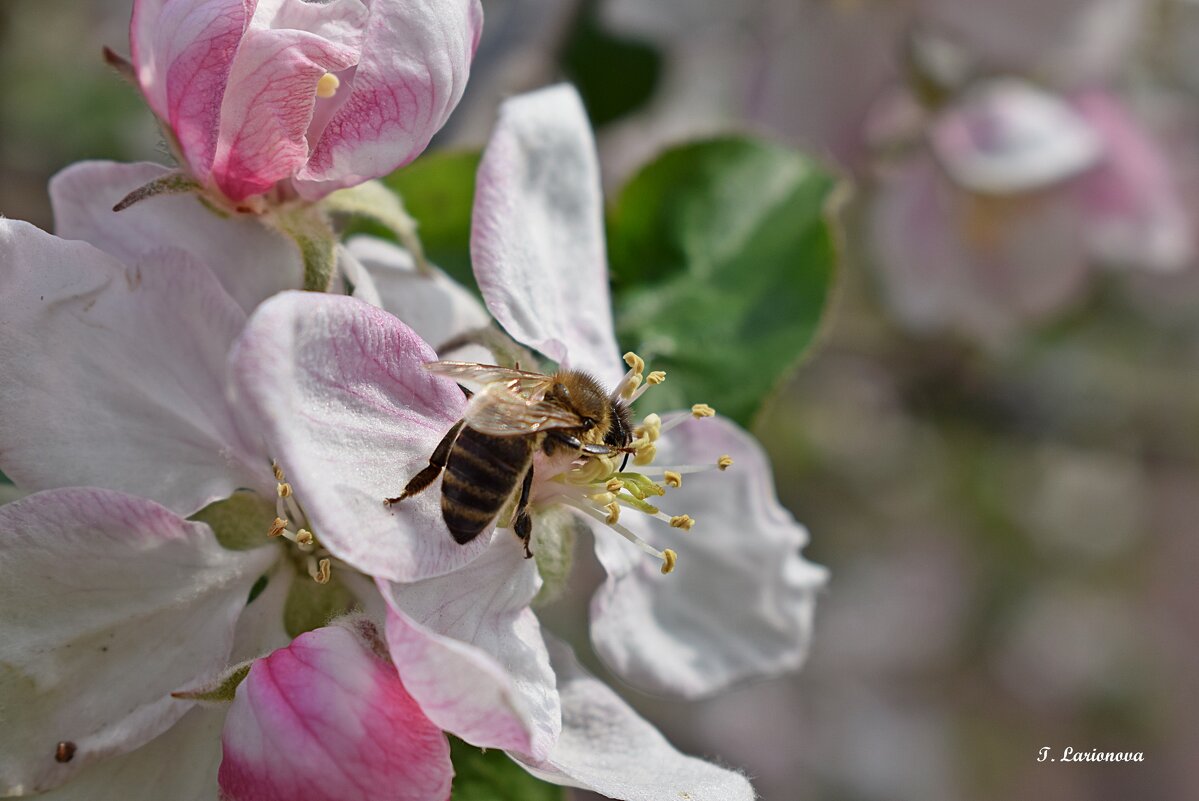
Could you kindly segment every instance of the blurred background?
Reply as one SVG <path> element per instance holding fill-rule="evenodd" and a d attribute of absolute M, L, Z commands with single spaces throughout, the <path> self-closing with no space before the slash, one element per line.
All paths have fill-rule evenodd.
<path fill-rule="evenodd" d="M 433 147 L 481 146 L 501 98 L 566 77 L 581 88 L 596 127 L 610 193 L 665 144 L 717 132 L 748 131 L 800 148 L 845 176 L 844 264 L 819 344 L 759 417 L 754 428 L 773 458 L 780 498 L 813 533 L 807 556 L 831 569 L 808 666 L 796 676 L 760 682 L 693 705 L 625 694 L 683 750 L 743 768 L 767 801 L 888 801 L 1199 798 L 1199 536 L 1199 285 L 1195 237 L 1199 214 L 1199 3 L 1188 0 L 588 0 L 484 0 L 487 23 L 465 100 Z M 126 53 L 129 0 L 4 0 L 0 19 L 0 214 L 53 228 L 44 186 L 51 173 L 78 159 L 164 160 L 157 129 L 139 99 L 99 58 L 102 44 Z M 600 572 L 582 547 L 572 594 L 548 612 L 549 625 L 572 637 Z M 1037 763 L 1040 747 L 1145 752 L 1143 764 Z"/>

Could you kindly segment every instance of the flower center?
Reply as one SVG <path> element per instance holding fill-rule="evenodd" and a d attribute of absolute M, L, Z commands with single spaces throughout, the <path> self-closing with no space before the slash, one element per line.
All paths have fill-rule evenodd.
<path fill-rule="evenodd" d="M 716 410 L 700 402 L 689 411 L 663 419 L 657 414 L 648 414 L 634 430 L 634 438 L 630 444 L 633 470 L 626 470 L 624 464 L 618 464 L 618 457 L 594 456 L 578 460 L 551 480 L 563 486 L 555 493 L 556 499 L 603 523 L 648 554 L 662 561 L 662 574 L 670 573 L 676 564 L 677 554 L 671 549 L 658 550 L 619 523 L 623 510 L 632 510 L 660 520 L 674 528 L 689 532 L 696 522 L 689 514 L 668 514 L 650 502 L 650 498 L 665 496 L 668 488 L 681 488 L 685 474 L 727 469 L 733 462 L 729 455 L 721 455 L 712 464 L 655 465 L 658 439 L 689 418 L 701 419 L 714 416 Z M 630 368 L 612 395 L 630 404 L 636 401 L 646 390 L 663 382 L 666 377 L 664 372 L 656 371 L 644 376 L 645 361 L 631 351 L 623 357 Z"/>
<path fill-rule="evenodd" d="M 307 517 L 294 493 L 292 486 L 287 482 L 283 471 L 277 463 L 271 462 L 277 483 L 276 517 L 267 533 L 268 537 L 284 537 L 292 542 L 303 557 L 309 575 L 319 584 L 329 583 L 332 568 L 331 555 L 319 544 L 311 530 Z"/>

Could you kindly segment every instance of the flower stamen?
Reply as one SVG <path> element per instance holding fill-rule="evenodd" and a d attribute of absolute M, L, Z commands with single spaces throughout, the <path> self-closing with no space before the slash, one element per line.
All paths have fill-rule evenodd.
<path fill-rule="evenodd" d="M 318 98 L 326 99 L 331 98 L 335 95 L 340 85 L 340 81 L 338 77 L 331 73 L 326 73 L 317 81 L 316 94 Z"/>

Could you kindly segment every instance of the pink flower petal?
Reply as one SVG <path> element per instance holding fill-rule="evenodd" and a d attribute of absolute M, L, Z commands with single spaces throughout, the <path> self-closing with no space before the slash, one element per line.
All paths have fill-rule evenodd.
<path fill-rule="evenodd" d="M 0 389 L 0 468 L 26 490 L 71 486 L 105 487 L 151 498 L 186 516 L 241 487 L 274 490 L 268 461 L 243 434 L 224 395 L 226 354 L 245 320 L 244 313 L 222 289 L 211 272 L 180 250 L 151 250 L 129 268 L 87 243 L 61 240 L 19 221 L 0 220 L 0 352 L 11 354 Z"/>
<path fill-rule="evenodd" d="M 265 302 L 252 317 L 230 359 L 233 383 L 269 454 L 281 464 L 320 541 L 341 559 L 371 575 L 401 582 L 443 574 L 470 561 L 488 546 L 486 535 L 463 547 L 454 542 L 441 518 L 439 484 L 393 507 L 386 506 L 383 499 L 398 496 L 410 479 L 427 465 L 435 446 L 459 418 L 466 401 L 454 383 L 433 376 L 420 365 L 436 358 L 429 346 L 392 315 L 352 298 L 289 291 Z"/>
<path fill-rule="evenodd" d="M 1188 211 L 1183 206 L 1166 153 L 1113 96 L 1098 90 L 1077 95 L 1072 101 L 1075 108 L 1096 130 L 1104 143 L 1105 159 L 1099 166 L 1080 178 L 1077 185 L 1079 199 L 1088 216 L 1092 248 L 1099 259 L 1108 263 L 1127 264 L 1162 270 L 1176 270 L 1186 265 L 1194 255 L 1195 235 Z"/>
<path fill-rule="evenodd" d="M 385 175 L 416 157 L 445 122 L 462 95 L 482 26 L 482 11 L 478 0 L 372 0 L 360 59 L 348 85 L 339 91 L 349 93 L 316 137 L 308 163 L 296 176 L 301 195 L 314 200 L 336 189 Z"/>
<path fill-rule="evenodd" d="M 611 689 L 587 673 L 566 645 L 551 640 L 550 651 L 562 701 L 563 731 L 548 759 L 540 762 L 517 758 L 532 774 L 557 784 L 588 789 L 619 801 L 658 801 L 680 799 L 691 801 L 753 801 L 756 796 L 748 780 L 738 773 L 680 753 L 648 722 L 643 719 Z"/>
<path fill-rule="evenodd" d="M 279 554 L 274 547 L 237 553 L 220 548 L 207 525 L 188 522 L 150 501 L 105 490 L 67 489 L 39 493 L 0 507 L 0 650 L 0 705 L 6 721 L 0 728 L 0 795 L 38 792 L 59 785 L 95 761 L 129 752 L 167 730 L 191 705 L 172 698 L 169 693 L 190 682 L 215 675 L 225 664 L 234 640 L 234 626 L 252 584 Z M 60 742 L 73 744 L 68 761 L 56 758 Z"/>
<path fill-rule="evenodd" d="M 335 625 L 302 634 L 288 646 L 253 664 L 229 711 L 222 738 L 224 756 L 218 776 L 223 798 L 233 801 L 441 801 L 448 799 L 453 772 L 446 736 L 426 718 L 405 688 L 393 665 L 347 627 Z"/>
<path fill-rule="evenodd" d="M 678 552 L 678 565 L 670 575 L 661 575 L 659 564 L 603 526 L 594 525 L 596 553 L 609 575 L 592 600 L 592 642 L 607 665 L 623 679 L 646 691 L 691 697 L 710 694 L 737 681 L 795 670 L 803 661 L 809 644 L 816 594 L 826 581 L 826 570 L 803 559 L 799 551 L 808 541 L 807 531 L 777 502 L 769 463 L 756 441 L 730 421 L 719 418 L 689 420 L 661 437 L 656 464 L 713 464 L 721 454 L 733 457 L 729 470 L 685 474 L 681 488 L 671 489 L 656 504 L 671 514 L 689 514 L 698 522 L 686 533 L 630 511 L 620 519 L 646 540 Z"/>
<path fill-rule="evenodd" d="M 590 372 L 608 386 L 614 386 L 623 372 L 613 328 L 605 251 L 602 200 L 593 136 L 580 99 L 572 87 L 558 86 L 514 98 L 505 103 L 479 169 L 473 215 L 471 248 L 475 274 L 490 312 L 514 338 L 553 359 Z"/>
<path fill-rule="evenodd" d="M 130 192 L 170 172 L 167 168 L 148 163 L 79 162 L 61 171 L 51 180 L 49 190 L 54 209 L 56 234 L 61 238 L 87 241 L 130 265 L 149 249 L 170 245 L 186 251 L 214 271 L 228 293 L 248 312 L 266 298 L 285 289 L 301 287 L 303 270 L 299 251 L 295 243 L 247 216 L 220 216 L 193 195 L 165 195 L 146 199 L 118 213 L 111 208 Z"/>
<path fill-rule="evenodd" d="M 386 629 L 390 652 L 410 691 L 430 718 L 442 728 L 480 747 L 498 748 L 543 759 L 559 734 L 561 715 L 552 672 L 538 622 L 529 605 L 541 584 L 534 561 L 524 559 L 521 545 L 509 531 L 496 531 L 489 550 L 470 564 L 450 574 L 410 584 L 380 584 L 391 608 Z"/>
<path fill-rule="evenodd" d="M 253 0 L 135 0 L 130 32 L 132 59 L 144 94 L 155 113 L 172 127 L 193 175 L 206 183 L 216 150 L 222 103 L 233 62 L 254 6 Z"/>
<path fill-rule="evenodd" d="M 359 0 L 337 0 L 327 3 L 276 3 L 260 2 L 251 24 L 242 39 L 223 99 L 220 114 L 220 134 L 213 161 L 213 179 L 225 195 L 236 201 L 268 190 L 275 182 L 293 175 L 309 157 L 308 135 L 317 102 L 317 83 L 326 73 L 343 71 L 358 62 L 367 10 Z"/>

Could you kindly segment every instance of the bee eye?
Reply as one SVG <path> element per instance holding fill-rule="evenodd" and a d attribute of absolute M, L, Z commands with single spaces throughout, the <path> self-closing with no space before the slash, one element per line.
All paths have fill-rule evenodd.
<path fill-rule="evenodd" d="M 596 424 L 596 420 L 589 417 L 585 417 L 582 421 L 582 427 L 587 430 L 592 429 Z"/>

